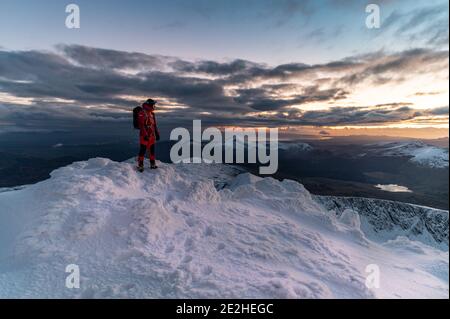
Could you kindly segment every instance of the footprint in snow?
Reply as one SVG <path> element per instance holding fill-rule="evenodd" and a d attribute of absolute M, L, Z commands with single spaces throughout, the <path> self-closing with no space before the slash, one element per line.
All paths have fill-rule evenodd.
<path fill-rule="evenodd" d="M 184 257 L 182 261 L 182 263 L 186 264 L 191 262 L 193 259 L 193 257 L 189 255 L 188 255 Z"/>
<path fill-rule="evenodd" d="M 188 238 L 188 240 L 187 238 L 184 245 L 186 250 L 192 250 L 194 247 L 194 240 L 192 238 Z"/>
<path fill-rule="evenodd" d="M 206 237 L 213 236 L 214 234 L 213 228 L 210 226 L 206 227 L 206 228 L 204 232 L 204 236 Z"/>
<path fill-rule="evenodd" d="M 166 249 L 165 252 L 168 253 L 172 253 L 175 249 L 174 245 L 170 244 Z"/>
<path fill-rule="evenodd" d="M 189 227 L 193 227 L 196 226 L 197 223 L 194 218 L 188 218 L 187 220 L 186 218 L 186 223 Z"/>
<path fill-rule="evenodd" d="M 202 272 L 204 276 L 207 276 L 211 274 L 213 270 L 214 269 L 210 266 L 205 266 Z"/>

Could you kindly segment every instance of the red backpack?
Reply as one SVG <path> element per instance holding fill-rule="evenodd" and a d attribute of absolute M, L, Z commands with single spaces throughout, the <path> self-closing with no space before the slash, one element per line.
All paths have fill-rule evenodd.
<path fill-rule="evenodd" d="M 139 124 L 139 114 L 141 114 L 141 112 L 144 112 L 144 109 L 140 106 L 133 108 L 133 125 L 135 129 L 140 129 Z"/>

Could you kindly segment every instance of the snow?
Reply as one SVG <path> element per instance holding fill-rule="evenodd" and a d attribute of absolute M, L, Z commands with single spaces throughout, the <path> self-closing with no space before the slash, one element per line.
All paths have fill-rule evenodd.
<path fill-rule="evenodd" d="M 355 211 L 350 209 L 347 209 L 340 215 L 339 220 L 340 222 L 348 226 L 357 230 L 361 230 L 361 226 L 360 215 L 356 212 Z"/>
<path fill-rule="evenodd" d="M 448 167 L 448 162 L 449 158 L 448 155 L 448 151 L 440 148 L 430 146 L 428 147 L 421 148 L 411 153 L 413 157 L 412 161 L 422 165 L 426 165 L 437 168 L 443 168 Z"/>
<path fill-rule="evenodd" d="M 348 209 L 338 217 L 318 203 L 301 184 L 290 180 L 281 181 L 244 174 L 234 167 L 217 164 L 159 164 L 159 170 L 147 170 L 142 174 L 136 173 L 133 161 L 122 163 L 98 158 L 72 164 L 53 172 L 50 179 L 24 188 L 0 193 L 0 298 L 298 298 L 448 298 L 448 251 L 403 237 L 378 242 L 368 238 L 361 229 L 361 222 L 357 213 Z M 79 265 L 81 275 L 81 289 L 65 288 L 66 268 L 69 264 Z M 379 265 L 381 274 L 379 290 L 366 288 L 366 267 L 373 264 Z"/>
<path fill-rule="evenodd" d="M 309 152 L 313 150 L 313 147 L 310 145 L 306 143 L 298 142 L 279 142 L 279 147 L 278 145 L 279 150 L 294 152 Z"/>
<path fill-rule="evenodd" d="M 449 158 L 448 149 L 441 148 L 424 143 L 420 141 L 413 142 L 386 142 L 367 145 L 371 148 L 371 151 L 384 156 L 405 156 L 410 157 L 410 161 L 419 165 L 434 168 L 447 168 L 449 165 Z"/>
<path fill-rule="evenodd" d="M 333 211 L 338 218 L 344 218 L 339 215 L 344 215 L 346 210 L 353 211 L 359 215 L 360 225 L 365 237 L 375 242 L 381 243 L 401 237 L 406 237 L 413 241 L 421 242 L 426 245 L 448 251 L 449 245 L 449 212 L 442 210 L 423 206 L 393 201 L 369 198 L 353 197 L 323 196 L 316 195 L 312 197 L 328 211 Z"/>

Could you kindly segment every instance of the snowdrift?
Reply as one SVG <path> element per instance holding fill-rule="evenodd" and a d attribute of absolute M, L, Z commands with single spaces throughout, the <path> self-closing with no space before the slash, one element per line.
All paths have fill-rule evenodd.
<path fill-rule="evenodd" d="M 98 158 L 57 169 L 49 180 L 20 189 L 0 192 L 0 298 L 308 298 L 448 298 L 448 249 L 401 235 L 391 239 L 377 241 L 363 232 L 359 215 L 350 209 L 336 214 L 314 200 L 301 184 L 287 180 L 281 182 L 271 178 L 259 178 L 226 165 L 160 164 L 160 170 L 135 173 L 133 161 L 120 163 Z M 65 267 L 70 264 L 78 264 L 81 274 L 81 289 L 65 288 Z M 374 264 L 380 268 L 380 288 L 366 288 L 366 266 Z"/>

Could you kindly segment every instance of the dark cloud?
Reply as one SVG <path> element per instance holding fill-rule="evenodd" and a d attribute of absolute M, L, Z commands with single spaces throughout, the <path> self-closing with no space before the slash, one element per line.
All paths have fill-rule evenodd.
<path fill-rule="evenodd" d="M 336 101 L 345 98 L 348 93 L 340 89 L 321 90 L 318 86 L 305 88 L 303 93 L 287 99 L 278 99 L 272 98 L 267 94 L 271 92 L 265 88 L 251 89 L 237 90 L 238 96 L 234 99 L 239 103 L 244 104 L 255 110 L 264 111 L 276 111 L 291 106 L 314 102 L 321 102 Z"/>
<path fill-rule="evenodd" d="M 335 126 L 344 125 L 361 125 L 387 123 L 391 123 L 401 121 L 410 120 L 417 116 L 416 110 L 407 107 L 395 108 L 377 108 L 345 107 L 336 107 L 329 110 L 319 111 L 309 111 L 300 115 L 300 119 L 303 124 L 324 126 L 329 125 Z"/>
<path fill-rule="evenodd" d="M 80 105 L 91 104 L 105 104 L 124 105 L 125 101 L 113 96 L 125 91 L 125 90 L 132 85 L 131 79 L 120 75 L 109 70 L 98 70 L 77 66 L 72 64 L 63 57 L 50 53 L 43 53 L 32 51 L 26 52 L 0 52 L 0 90 L 19 97 L 32 98 L 38 100 L 56 98 L 77 101 Z"/>
<path fill-rule="evenodd" d="M 258 64 L 243 60 L 238 59 L 231 62 L 225 63 L 221 63 L 214 61 L 201 61 L 197 63 L 188 62 L 186 61 L 178 60 L 170 64 L 175 70 L 183 72 L 194 73 L 199 73 L 220 76 L 226 76 L 234 74 L 239 74 L 244 72 L 253 67 L 257 67 Z"/>
<path fill-rule="evenodd" d="M 340 79 L 340 83 L 345 83 L 349 85 L 360 83 L 366 80 L 370 80 L 374 83 L 380 84 L 384 84 L 388 82 L 402 82 L 405 78 L 409 78 L 414 74 L 418 74 L 428 72 L 438 71 L 448 67 L 448 51 L 434 51 L 426 49 L 413 49 L 390 55 L 386 55 L 369 57 L 363 64 L 359 64 L 363 66 L 358 72 L 351 72 Z"/>
<path fill-rule="evenodd" d="M 386 106 L 382 107 L 335 107 L 326 110 L 312 111 L 298 111 L 289 115 L 290 124 L 318 126 L 335 126 L 358 125 L 374 125 L 387 124 L 410 120 L 423 116 L 442 115 L 448 115 L 448 106 L 445 114 L 445 108 L 420 110 L 405 106 L 404 107 Z"/>
<path fill-rule="evenodd" d="M 335 107 L 321 111 L 301 111 L 292 107 L 320 101 L 324 106 L 333 105 L 352 95 L 354 85 L 369 80 L 372 86 L 409 77 L 414 74 L 438 71 L 448 65 L 448 51 L 413 50 L 392 54 L 380 52 L 363 56 L 356 56 L 324 64 L 311 65 L 300 63 L 294 63 L 270 66 L 243 60 L 236 60 L 228 62 L 206 61 L 191 62 L 176 58 L 93 48 L 81 46 L 58 46 L 58 52 L 22 51 L 0 51 L 0 94 L 14 97 L 11 101 L 0 95 L 3 101 L 0 111 L 2 122 L 23 123 L 22 119 L 26 118 L 36 126 L 40 122 L 42 126 L 71 121 L 90 121 L 119 122 L 129 120 L 130 110 L 137 102 L 128 96 L 152 97 L 170 100 L 168 105 L 170 113 L 161 113 L 167 123 L 179 123 L 194 118 L 205 118 L 209 123 L 224 124 L 258 124 L 277 125 L 290 124 L 322 126 L 327 125 L 373 124 L 409 120 L 419 116 L 436 116 L 448 114 L 448 108 L 423 111 L 414 110 L 410 104 L 398 102 L 389 104 L 360 107 Z M 13 106 L 15 98 L 25 99 L 31 105 Z M 255 116 L 259 111 L 269 111 L 277 113 L 268 117 L 263 115 Z M 180 105 L 184 108 L 170 108 L 171 104 Z"/>
<path fill-rule="evenodd" d="M 65 56 L 78 64 L 86 67 L 90 67 L 116 70 L 117 69 L 133 69 L 131 70 L 148 69 L 152 70 L 154 69 L 161 69 L 170 58 L 156 55 L 148 55 L 141 53 L 134 53 L 112 50 L 95 48 L 78 45 L 59 45 L 57 47 Z"/>
<path fill-rule="evenodd" d="M 426 115 L 442 116 L 449 115 L 449 107 L 447 106 L 443 106 L 445 107 L 440 107 L 428 110 L 427 109 Z"/>

